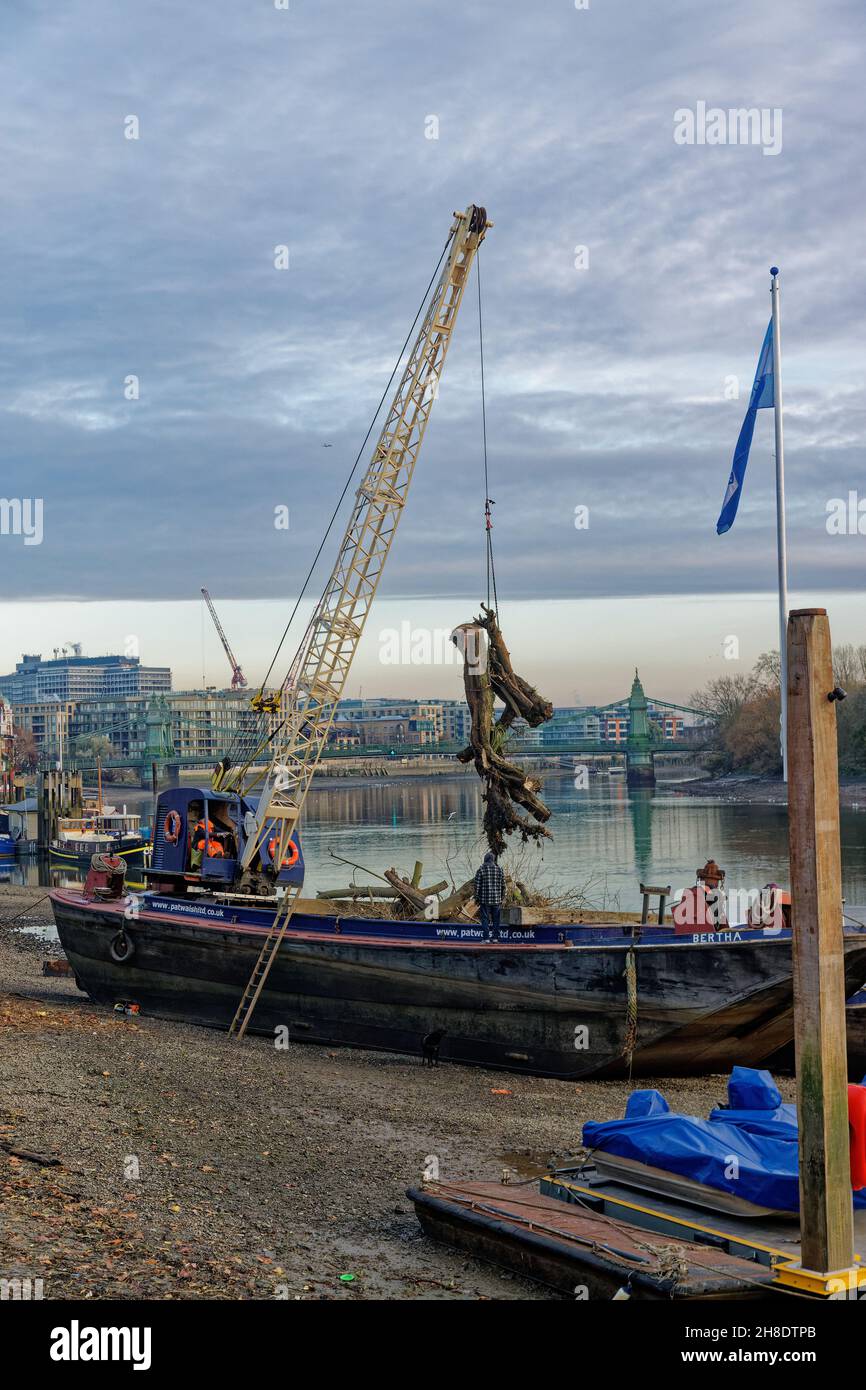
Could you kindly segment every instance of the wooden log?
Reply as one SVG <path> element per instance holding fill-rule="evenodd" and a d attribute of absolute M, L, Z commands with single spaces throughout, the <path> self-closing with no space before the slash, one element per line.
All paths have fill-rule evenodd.
<path fill-rule="evenodd" d="M 389 885 L 379 884 L 357 884 L 337 889 L 321 890 L 317 891 L 317 898 L 324 900 L 330 900 L 360 897 L 369 897 L 394 898 L 402 896 L 400 890 Z"/>
<path fill-rule="evenodd" d="M 400 886 L 366 885 L 355 885 L 351 887 L 318 891 L 316 900 L 336 904 L 379 900 L 386 901 L 402 900 L 409 903 L 414 910 L 416 906 L 415 896 L 406 891 L 413 886 L 405 880 L 398 880 Z M 439 896 L 448 886 L 448 880 L 443 880 L 428 887 L 419 887 L 417 891 L 420 900 L 426 904 L 426 899 L 430 896 Z"/>
<path fill-rule="evenodd" d="M 827 698 L 834 687 L 829 623 L 824 609 L 792 610 L 788 621 L 787 740 L 789 789 L 789 842 L 791 877 L 795 1043 L 798 1105 L 801 1259 L 802 1267 L 824 1273 L 849 1269 L 853 1264 L 853 1224 L 849 1153 L 837 737 L 835 702 Z"/>
<path fill-rule="evenodd" d="M 59 1166 L 62 1160 L 56 1156 L 44 1154 L 20 1147 L 9 1141 L 1 1141 L 0 1147 L 13 1156 L 40 1166 Z"/>
<path fill-rule="evenodd" d="M 489 639 L 489 659 L 491 683 L 495 692 L 506 705 L 506 714 L 500 718 L 499 725 L 510 724 L 516 716 L 523 718 L 530 727 L 536 727 L 552 718 L 554 706 L 541 696 L 537 690 L 514 672 L 509 653 L 499 628 L 494 611 L 482 604 L 484 623 Z"/>
<path fill-rule="evenodd" d="M 406 880 L 401 878 L 394 867 L 386 870 L 385 876 L 391 884 L 395 887 L 406 902 L 416 911 L 423 910 L 426 906 L 424 893 Z"/>
<path fill-rule="evenodd" d="M 439 920 L 450 920 L 460 915 L 464 910 L 467 904 L 474 894 L 474 878 L 467 881 L 451 894 L 440 902 L 439 911 Z"/>

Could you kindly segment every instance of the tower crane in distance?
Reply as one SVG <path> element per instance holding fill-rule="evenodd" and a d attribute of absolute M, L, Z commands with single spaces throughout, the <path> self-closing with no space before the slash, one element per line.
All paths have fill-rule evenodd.
<path fill-rule="evenodd" d="M 217 614 L 208 589 L 202 586 L 201 592 L 216 629 L 232 670 L 231 687 L 234 690 L 247 688 L 248 683 L 240 665 L 231 648 L 224 630 Z"/>

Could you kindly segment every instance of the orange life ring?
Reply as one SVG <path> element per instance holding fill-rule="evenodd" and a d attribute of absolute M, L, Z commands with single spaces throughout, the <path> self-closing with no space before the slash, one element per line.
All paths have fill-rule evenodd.
<path fill-rule="evenodd" d="M 170 844 L 176 844 L 179 838 L 182 826 L 181 818 L 179 814 L 176 810 L 172 810 L 165 817 L 163 829 L 166 842 Z"/>
<path fill-rule="evenodd" d="M 860 1085 L 848 1084 L 848 1107 L 851 1185 L 855 1191 L 866 1187 L 866 1088 Z"/>
<path fill-rule="evenodd" d="M 287 848 L 287 857 L 283 859 L 282 868 L 292 868 L 298 863 L 299 857 L 299 852 L 297 846 L 294 841 L 290 839 Z M 273 862 L 277 847 L 277 838 L 273 837 L 268 844 L 268 849 L 270 857 Z"/>

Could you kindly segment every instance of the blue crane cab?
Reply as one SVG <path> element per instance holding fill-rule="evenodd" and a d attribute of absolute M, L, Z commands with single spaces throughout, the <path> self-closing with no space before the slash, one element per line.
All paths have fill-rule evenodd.
<path fill-rule="evenodd" d="M 253 801 L 238 794 L 222 793 L 199 787 L 175 787 L 162 792 L 158 799 L 154 827 L 152 862 L 147 875 L 151 887 L 170 892 L 190 883 L 216 888 L 230 886 L 239 877 L 239 867 L 256 807 Z M 259 873 L 277 885 L 302 884 L 304 877 L 304 858 L 297 831 L 290 842 L 284 862 L 278 873 L 274 872 L 273 854 L 276 848 L 276 826 L 273 822 L 259 852 L 250 865 L 251 874 Z"/>

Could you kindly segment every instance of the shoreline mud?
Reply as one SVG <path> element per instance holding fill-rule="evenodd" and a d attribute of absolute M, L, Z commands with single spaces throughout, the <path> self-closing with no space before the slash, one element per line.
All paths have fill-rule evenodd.
<path fill-rule="evenodd" d="M 58 943 L 37 934 L 52 919 L 44 889 L 0 886 L 0 1022 L 3 1084 L 0 1102 L 0 1164 L 3 1214 L 0 1255 L 2 1277 L 42 1279 L 45 1299 L 547 1299 L 558 1295 L 424 1238 L 405 1193 L 433 1154 L 444 1177 L 519 1181 L 578 1152 L 583 1121 L 619 1117 L 631 1088 L 626 1081 L 562 1082 L 445 1064 L 433 1069 L 403 1055 L 297 1044 L 282 1052 L 260 1037 L 236 1044 L 218 1032 L 144 1016 L 128 1017 L 90 1003 L 69 977 L 43 976 L 42 960 L 63 956 Z M 677 1109 L 702 1114 L 725 1096 L 725 1076 L 641 1082 L 659 1087 Z"/>
<path fill-rule="evenodd" d="M 787 805 L 788 797 L 787 785 L 779 778 L 771 778 L 746 774 L 664 783 L 664 790 L 682 796 L 699 798 L 708 797 L 742 803 Z M 852 777 L 848 778 L 841 777 L 839 789 L 840 806 L 849 809 L 866 810 L 866 779 Z"/>

